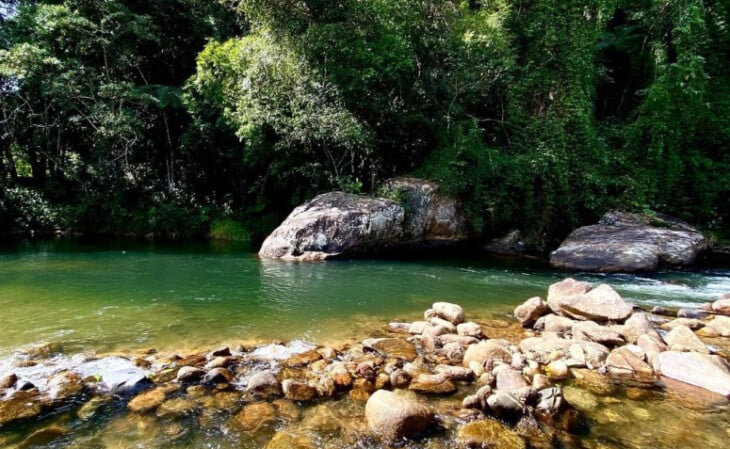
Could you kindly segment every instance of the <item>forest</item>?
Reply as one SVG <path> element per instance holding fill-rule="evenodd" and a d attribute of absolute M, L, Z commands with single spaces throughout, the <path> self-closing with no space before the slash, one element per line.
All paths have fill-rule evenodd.
<path fill-rule="evenodd" d="M 724 239 L 730 216 L 730 2 L 722 0 L 374 0 L 0 0 L 0 233 L 50 233 L 65 229 L 88 234 L 126 234 L 183 237 L 214 235 L 258 238 L 273 229 L 292 208 L 315 194 L 335 189 L 366 194 L 377 193 L 381 181 L 397 175 L 412 175 L 438 181 L 444 190 L 462 198 L 478 233 L 486 239 L 518 227 L 538 246 L 550 248 L 576 226 L 593 222 L 608 209 L 667 213 L 681 217 Z"/>

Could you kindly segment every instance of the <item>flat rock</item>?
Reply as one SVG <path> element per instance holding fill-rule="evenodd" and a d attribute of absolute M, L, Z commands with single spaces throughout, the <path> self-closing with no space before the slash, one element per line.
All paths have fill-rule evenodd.
<path fill-rule="evenodd" d="M 488 419 L 473 421 L 465 424 L 459 428 L 457 437 L 460 445 L 466 448 L 476 448 L 523 449 L 526 447 L 524 440 L 515 432 L 496 420 Z"/>
<path fill-rule="evenodd" d="M 619 322 L 625 321 L 631 314 L 633 310 L 633 305 L 624 301 L 619 294 L 606 284 L 602 284 L 597 287 L 584 294 L 572 296 L 562 297 L 557 301 L 557 305 L 561 313 L 572 318 L 580 320 L 590 320 L 598 322 L 604 322 L 608 321 Z"/>
<path fill-rule="evenodd" d="M 553 267 L 572 270 L 610 272 L 626 272 L 655 271 L 661 266 L 681 267 L 691 265 L 699 254 L 707 248 L 708 240 L 696 229 L 681 220 L 662 214 L 650 217 L 613 211 L 605 214 L 597 224 L 576 229 L 563 241 L 559 248 L 550 255 L 550 262 Z"/>
<path fill-rule="evenodd" d="M 678 325 L 663 337 L 671 351 L 690 351 L 704 353 L 709 353 L 709 351 L 705 344 L 694 334 L 691 329 L 683 325 Z"/>
<path fill-rule="evenodd" d="M 414 344 L 405 340 L 397 338 L 379 338 L 377 339 L 370 339 L 363 341 L 363 346 L 376 352 L 385 357 L 395 358 L 407 361 L 413 361 L 418 355 Z"/>
<path fill-rule="evenodd" d="M 694 318 L 677 318 L 673 320 L 663 324 L 660 327 L 665 330 L 671 331 L 673 329 L 678 326 L 683 325 L 693 330 L 697 330 L 705 326 L 703 322 L 698 319 Z"/>
<path fill-rule="evenodd" d="M 425 373 L 417 376 L 413 379 L 407 389 L 420 393 L 425 394 L 435 395 L 450 394 L 456 391 L 456 386 L 443 374 L 425 374 Z"/>
<path fill-rule="evenodd" d="M 550 309 L 547 303 L 540 297 L 534 297 L 527 300 L 522 304 L 515 308 L 514 313 L 515 318 L 519 321 L 522 326 L 527 328 L 532 327 L 539 318 L 549 313 Z"/>
<path fill-rule="evenodd" d="M 378 390 L 369 397 L 365 409 L 365 415 L 369 429 L 373 435 L 387 442 L 395 442 L 405 438 L 412 437 L 424 431 L 433 422 L 434 414 L 427 406 L 411 398 L 385 390 Z"/>
<path fill-rule="evenodd" d="M 53 376 L 49 381 L 47 385 L 48 397 L 55 401 L 66 401 L 81 394 L 85 389 L 84 383 L 80 376 L 75 373 L 68 371 L 64 371 Z"/>
<path fill-rule="evenodd" d="M 655 370 L 662 376 L 712 391 L 730 399 L 730 370 L 727 363 L 719 356 L 690 352 L 667 351 L 658 355 L 654 363 Z"/>
<path fill-rule="evenodd" d="M 558 353 L 567 354 L 570 347 L 574 342 L 563 338 L 551 337 L 541 336 L 543 337 L 532 337 L 522 340 L 519 345 L 521 352 L 528 354 L 536 361 L 544 364 L 550 362 L 552 354 Z"/>

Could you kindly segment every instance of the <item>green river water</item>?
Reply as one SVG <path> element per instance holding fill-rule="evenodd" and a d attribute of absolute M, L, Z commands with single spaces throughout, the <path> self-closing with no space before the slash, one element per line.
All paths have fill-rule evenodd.
<path fill-rule="evenodd" d="M 0 315 L 3 328 L 0 340 L 0 369 L 19 350 L 45 342 L 61 343 L 65 354 L 149 349 L 185 351 L 248 342 L 301 340 L 319 345 L 368 336 L 368 331 L 391 321 L 418 319 L 433 301 L 442 300 L 461 303 L 470 319 L 508 319 L 515 305 L 534 295 L 544 295 L 549 284 L 568 276 L 537 263 L 465 258 L 419 261 L 367 260 L 301 264 L 259 260 L 249 248 L 216 243 L 164 244 L 121 240 L 94 246 L 65 240 L 14 244 L 0 248 Z M 730 438 L 730 423 L 728 407 L 696 408 L 656 391 L 651 401 L 620 389 L 607 394 L 595 393 L 598 405 L 589 436 L 582 437 L 586 448 L 687 447 L 722 448 Z M 167 427 L 113 408 L 98 422 L 81 421 L 71 411 L 53 418 L 72 431 L 64 437 L 39 447 L 169 447 L 192 448 L 263 447 L 270 436 L 234 436 L 219 426 L 204 431 L 199 414 Z M 642 305 L 689 306 L 715 299 L 730 290 L 730 272 L 724 269 L 692 272 L 665 272 L 650 276 L 572 274 L 581 280 L 610 283 L 626 299 Z M 0 430 L 0 447 L 14 447 L 33 426 Z M 337 416 L 362 415 L 361 406 L 344 400 L 333 405 Z M 318 435 L 316 447 L 352 447 L 343 438 Z M 441 448 L 453 446 L 453 439 L 446 437 L 428 439 L 427 447 Z"/>

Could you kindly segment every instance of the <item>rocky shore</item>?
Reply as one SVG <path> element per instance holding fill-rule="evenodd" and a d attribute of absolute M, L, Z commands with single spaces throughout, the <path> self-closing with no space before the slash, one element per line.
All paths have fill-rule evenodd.
<path fill-rule="evenodd" d="M 0 366 L 0 432 L 10 428 L 33 429 L 0 441 L 1 446 L 27 448 L 64 438 L 72 430 L 52 421 L 55 415 L 72 413 L 77 420 L 88 421 L 122 407 L 127 418 L 119 426 L 136 419 L 136 426 L 156 424 L 163 436 L 173 440 L 191 431 L 179 421 L 184 418 L 200 429 L 245 438 L 266 449 L 328 447 L 326 442 L 333 439 L 350 446 L 425 444 L 447 435 L 458 447 L 538 448 L 587 447 L 580 437 L 591 429 L 584 413 L 599 404 L 591 389 L 604 389 L 608 398 L 617 386 L 629 388 L 637 398 L 666 389 L 706 402 L 726 404 L 730 396 L 728 353 L 721 345 L 706 345 L 707 340 L 727 343 L 730 332 L 730 295 L 695 310 L 680 310 L 671 319 L 665 310 L 643 311 L 624 301 L 609 285 L 595 286 L 569 279 L 551 285 L 545 298 L 530 298 L 513 311 L 517 323 L 503 325 L 523 330 L 509 332 L 468 320 L 468 315 L 459 305 L 436 301 L 420 321 L 388 323 L 364 340 L 335 347 L 319 347 L 303 342 L 218 349 L 186 355 L 159 354 L 152 350 L 129 357 L 114 356 L 64 355 L 54 345 L 41 346 L 16 358 L 12 364 Z"/>

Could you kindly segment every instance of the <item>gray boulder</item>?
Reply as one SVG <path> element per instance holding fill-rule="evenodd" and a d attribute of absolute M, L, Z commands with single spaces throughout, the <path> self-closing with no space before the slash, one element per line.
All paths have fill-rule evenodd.
<path fill-rule="evenodd" d="M 377 253 L 404 247 L 425 247 L 465 240 L 469 236 L 468 223 L 458 201 L 439 193 L 437 184 L 412 178 L 398 178 L 386 182 L 386 195 L 396 199 L 368 197 L 341 192 L 325 193 L 294 209 L 281 225 L 265 240 L 259 252 L 259 257 L 298 261 L 312 261 Z"/>
<path fill-rule="evenodd" d="M 515 308 L 514 313 L 515 318 L 520 322 L 522 326 L 528 328 L 534 325 L 539 318 L 547 314 L 550 310 L 547 303 L 541 297 L 533 297 L 523 303 Z"/>
<path fill-rule="evenodd" d="M 332 192 L 317 196 L 309 202 L 294 209 L 281 225 L 265 240 L 258 254 L 263 258 L 279 258 L 285 260 L 306 261 L 323 260 L 340 256 L 347 256 L 387 248 L 402 240 L 405 212 L 402 206 L 393 200 L 360 196 L 341 192 Z"/>
<path fill-rule="evenodd" d="M 588 271 L 611 272 L 628 272 L 655 271 L 661 266 L 680 267 L 690 265 L 694 262 L 699 253 L 707 249 L 708 241 L 704 235 L 688 224 L 678 219 L 660 213 L 654 217 L 611 211 L 602 217 L 598 224 L 579 228 L 572 232 L 550 256 L 550 264 L 557 268 Z"/>

